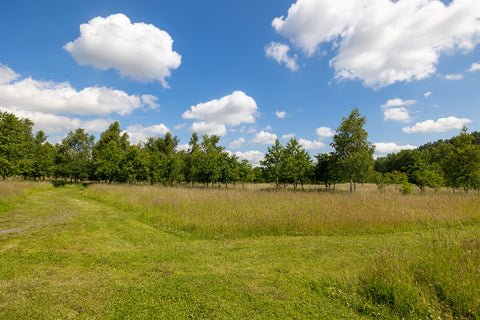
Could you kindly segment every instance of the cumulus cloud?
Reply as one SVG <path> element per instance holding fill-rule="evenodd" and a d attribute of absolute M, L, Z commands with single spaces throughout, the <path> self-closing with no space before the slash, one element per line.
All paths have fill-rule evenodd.
<path fill-rule="evenodd" d="M 74 117 L 61 116 L 53 114 L 35 111 L 28 111 L 16 110 L 0 107 L 0 111 L 12 113 L 21 118 L 27 118 L 33 121 L 35 130 L 42 130 L 47 133 L 54 134 L 68 131 L 72 131 L 78 128 L 82 128 L 91 133 L 100 133 L 107 129 L 108 127 L 113 121 L 106 119 L 90 119 L 84 120 Z"/>
<path fill-rule="evenodd" d="M 147 95 L 142 95 L 141 98 L 144 105 L 147 105 L 151 107 L 149 108 L 156 109 L 160 108 L 160 105 L 157 103 L 158 99 L 156 96 L 145 94 Z"/>
<path fill-rule="evenodd" d="M 424 95 L 425 98 L 427 98 L 433 93 L 431 92 L 426 92 Z"/>
<path fill-rule="evenodd" d="M 212 122 L 194 122 L 191 127 L 189 131 L 194 132 L 201 134 L 223 136 L 227 134 L 227 130 L 225 125 L 223 124 L 219 124 Z"/>
<path fill-rule="evenodd" d="M 89 65 L 101 70 L 116 69 L 122 77 L 128 77 L 143 82 L 160 81 L 164 87 L 168 87 L 165 78 L 170 76 L 171 70 L 179 67 L 181 63 L 181 55 L 172 50 L 173 41 L 170 35 L 165 31 L 159 29 L 153 25 L 140 22 L 132 24 L 129 18 L 123 14 L 114 14 L 105 18 L 99 17 L 91 19 L 88 23 L 80 25 L 80 37 L 72 42 L 67 43 L 64 47 L 75 59 L 80 65 Z"/>
<path fill-rule="evenodd" d="M 293 133 L 289 134 L 282 135 L 281 139 L 287 139 L 289 140 L 295 137 L 297 135 Z"/>
<path fill-rule="evenodd" d="M 180 123 L 182 124 L 178 124 L 173 128 L 176 130 L 181 130 L 185 128 L 186 127 L 186 123 Z"/>
<path fill-rule="evenodd" d="M 298 143 L 304 147 L 302 148 L 308 149 L 312 149 L 312 150 L 316 149 L 320 149 L 325 147 L 326 146 L 323 142 L 317 141 L 311 141 L 304 139 L 299 139 Z"/>
<path fill-rule="evenodd" d="M 463 79 L 463 75 L 461 74 L 446 74 L 445 77 L 446 80 L 459 80 Z"/>
<path fill-rule="evenodd" d="M 276 139 L 277 139 L 277 135 L 272 133 L 266 132 L 262 130 L 263 131 L 258 132 L 255 136 L 251 141 L 251 143 L 258 144 L 274 144 Z"/>
<path fill-rule="evenodd" d="M 277 117 L 278 118 L 282 119 L 286 117 L 287 113 L 284 111 L 276 111 L 275 113 Z"/>
<path fill-rule="evenodd" d="M 255 122 L 255 115 L 257 111 L 257 105 L 254 99 L 248 96 L 241 91 L 236 91 L 229 95 L 225 96 L 219 100 L 215 99 L 205 103 L 201 103 L 191 107 L 191 109 L 184 112 L 182 116 L 185 119 L 194 119 L 200 121 L 218 123 L 234 126 L 244 123 L 251 123 Z"/>
<path fill-rule="evenodd" d="M 384 113 L 384 121 L 391 120 L 391 121 L 410 122 L 411 120 L 409 110 L 406 109 L 405 106 L 410 106 L 416 104 L 416 100 L 404 100 L 397 98 L 388 100 L 385 104 L 381 105 Z"/>
<path fill-rule="evenodd" d="M 131 125 L 127 127 L 125 131 L 129 134 L 129 141 L 134 144 L 146 141 L 147 138 L 162 135 L 162 136 L 169 132 L 169 129 L 163 124 L 154 125 L 147 127 L 145 127 L 139 124 L 134 124 L 136 125 Z"/>
<path fill-rule="evenodd" d="M 456 117 L 452 116 L 447 118 L 441 118 L 436 121 L 432 120 L 428 120 L 421 122 L 416 123 L 413 127 L 406 127 L 402 129 L 406 133 L 418 133 L 439 132 L 443 132 L 448 131 L 454 129 L 462 129 L 464 125 L 471 122 L 471 120 L 466 118 L 462 118 L 460 119 Z"/>
<path fill-rule="evenodd" d="M 384 111 L 384 120 L 387 121 L 387 120 L 403 122 L 410 122 L 411 118 L 409 112 L 406 108 L 402 107 L 398 108 L 390 108 Z"/>
<path fill-rule="evenodd" d="M 298 57 L 297 55 L 289 56 L 288 52 L 290 51 L 290 47 L 288 45 L 275 42 L 272 42 L 265 47 L 265 51 L 266 57 L 274 58 L 279 64 L 283 64 L 292 71 L 296 71 L 298 68 L 297 62 Z"/>
<path fill-rule="evenodd" d="M 326 138 L 331 137 L 335 135 L 335 133 L 331 128 L 327 127 L 320 127 L 316 129 L 316 131 L 317 135 L 321 138 Z"/>
<path fill-rule="evenodd" d="M 245 139 L 241 137 L 233 141 L 229 144 L 229 148 L 234 149 L 239 148 L 245 143 Z"/>
<path fill-rule="evenodd" d="M 367 86 L 377 88 L 387 86 L 399 81 L 410 81 L 428 78 L 436 72 L 436 66 L 442 54 L 460 51 L 464 53 L 473 50 L 480 41 L 480 0 L 454 0 L 447 5 L 438 0 L 322 0 L 299 0 L 289 8 L 287 17 L 276 17 L 271 24 L 277 32 L 289 38 L 291 42 L 301 49 L 308 55 L 321 51 L 321 43 L 330 43 L 336 51 L 336 56 L 330 60 L 330 66 L 334 68 L 336 79 L 360 80 Z"/>
<path fill-rule="evenodd" d="M 134 110 L 143 106 L 147 103 L 151 105 L 154 101 L 155 96 L 145 95 L 141 98 L 135 95 L 130 95 L 123 91 L 111 89 L 104 87 L 87 87 L 79 91 L 75 89 L 67 82 L 58 83 L 51 81 L 37 81 L 30 78 L 22 80 L 8 83 L 0 84 L 0 105 L 13 109 L 29 111 L 34 111 L 56 113 L 69 113 L 81 115 L 86 115 L 90 114 L 103 115 L 114 113 L 125 115 L 130 113 Z"/>
<path fill-rule="evenodd" d="M 236 126 L 245 123 L 254 123 L 257 112 L 257 105 L 254 99 L 248 96 L 241 91 L 236 91 L 229 95 L 228 95 L 218 100 L 216 99 L 193 106 L 188 110 L 183 113 L 182 118 L 187 119 L 193 119 L 198 121 L 193 123 L 191 130 L 195 132 L 204 132 L 208 131 L 213 132 L 222 133 L 221 135 L 226 134 L 226 126 Z M 204 131 L 197 131 L 201 129 Z"/>
<path fill-rule="evenodd" d="M 478 63 L 472 63 L 471 67 L 467 70 L 470 72 L 474 72 L 480 70 L 480 62 Z"/>
<path fill-rule="evenodd" d="M 407 106 L 414 105 L 416 102 L 416 100 L 404 100 L 397 98 L 393 99 L 391 99 L 386 102 L 385 104 L 381 105 L 381 108 L 386 109 L 386 108 L 395 107 Z"/>
<path fill-rule="evenodd" d="M 374 143 L 376 153 L 381 154 L 399 153 L 402 150 L 412 150 L 417 148 L 416 146 L 408 145 L 410 144 L 404 145 L 398 145 L 394 143 L 386 143 L 381 142 L 377 143 Z"/>
<path fill-rule="evenodd" d="M 177 145 L 176 150 L 179 151 L 188 151 L 190 147 L 189 144 L 180 144 L 182 145 Z"/>
<path fill-rule="evenodd" d="M 245 159 L 247 159 L 252 166 L 256 167 L 260 165 L 260 161 L 264 159 L 265 155 L 261 152 L 260 151 L 252 150 L 253 151 L 241 152 L 236 152 L 235 154 L 240 160 Z"/>
<path fill-rule="evenodd" d="M 0 63 L 0 84 L 7 84 L 11 82 L 12 81 L 16 80 L 19 76 L 18 74 L 14 72 L 11 68 Z"/>

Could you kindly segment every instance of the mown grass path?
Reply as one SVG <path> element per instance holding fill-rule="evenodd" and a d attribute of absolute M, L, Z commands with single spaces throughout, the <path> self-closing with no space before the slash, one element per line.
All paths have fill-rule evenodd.
<path fill-rule="evenodd" d="M 0 213 L 0 319 L 90 319 L 94 318 L 117 319 L 285 319 L 354 319 L 371 318 L 336 297 L 336 284 L 352 280 L 384 250 L 393 247 L 415 247 L 425 237 L 408 232 L 372 235 L 297 237 L 266 237 L 220 240 L 192 239 L 166 232 L 141 222 L 136 213 L 121 210 L 83 195 L 84 189 L 78 185 L 59 188 L 47 188 L 30 192 L 11 209 Z"/>

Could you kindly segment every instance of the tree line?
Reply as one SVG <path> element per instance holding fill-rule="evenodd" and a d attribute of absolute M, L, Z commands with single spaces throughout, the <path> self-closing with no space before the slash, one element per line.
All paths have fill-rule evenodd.
<path fill-rule="evenodd" d="M 246 160 L 241 160 L 220 146 L 218 136 L 192 134 L 186 150 L 177 150 L 179 138 L 169 133 L 162 137 L 152 137 L 137 145 L 130 144 L 127 133 L 121 130 L 118 122 L 114 122 L 100 135 L 99 139 L 80 128 L 70 132 L 59 143 L 51 144 L 43 131 L 33 132 L 33 122 L 28 119 L 21 119 L 10 113 L 0 111 L 0 173 L 4 180 L 8 177 L 22 177 L 26 179 L 57 179 L 76 182 L 83 181 L 162 184 L 168 186 L 181 184 L 186 185 L 202 184 L 206 186 L 243 184 L 251 182 L 273 182 L 278 188 L 293 185 L 294 189 L 303 188 L 304 184 L 323 184 L 327 190 L 339 183 L 349 183 L 351 192 L 355 191 L 357 183 L 375 182 L 381 187 L 390 184 L 401 185 L 404 191 L 411 184 L 416 184 L 422 190 L 426 187 L 437 189 L 443 186 L 455 188 L 480 189 L 480 133 L 469 134 L 464 129 L 460 135 L 449 140 L 426 144 L 415 150 L 406 150 L 373 160 L 374 147 L 368 140 L 368 134 L 364 128 L 366 120 L 355 107 L 348 116 L 343 118 L 333 137 L 331 145 L 333 152 L 316 154 L 313 159 L 294 137 L 284 147 L 278 139 L 268 149 L 259 167 L 254 167 Z"/>

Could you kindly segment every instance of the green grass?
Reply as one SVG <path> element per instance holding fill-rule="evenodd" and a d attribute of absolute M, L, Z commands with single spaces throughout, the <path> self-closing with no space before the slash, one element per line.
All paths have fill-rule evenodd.
<path fill-rule="evenodd" d="M 178 189 L 114 186 L 90 186 L 85 189 L 76 185 L 61 187 L 29 185 L 26 192 L 12 193 L 2 199 L 15 199 L 13 207 L 0 212 L 0 318 L 7 319 L 247 319 L 415 319 L 430 317 L 468 319 L 478 319 L 480 277 L 478 243 L 479 233 L 477 197 L 424 198 L 409 198 L 376 194 L 350 196 L 342 194 L 227 190 Z M 408 209 L 398 209 L 402 214 L 392 212 L 388 217 L 398 219 L 390 223 L 386 217 L 375 223 L 368 210 L 384 208 L 402 208 L 404 202 Z M 307 223 L 292 224 L 291 216 L 316 224 L 315 219 L 323 219 L 323 228 L 304 229 Z M 336 205 L 348 209 L 349 203 L 353 206 L 348 213 L 334 212 L 337 222 L 323 211 Z M 254 220 L 241 228 L 235 211 L 247 210 L 238 214 Z M 262 214 L 268 215 L 273 223 L 256 227 Z M 174 220 L 174 212 L 183 206 L 184 210 Z M 382 202 L 376 208 L 367 199 Z M 361 232 L 352 227 L 356 221 Z M 450 211 L 434 217 L 446 208 Z M 192 210 L 198 217 L 186 215 Z M 296 231 L 289 231 L 289 227 L 296 226 Z M 361 224 L 370 221 L 368 228 Z M 157 218 L 164 213 L 168 218 Z"/>

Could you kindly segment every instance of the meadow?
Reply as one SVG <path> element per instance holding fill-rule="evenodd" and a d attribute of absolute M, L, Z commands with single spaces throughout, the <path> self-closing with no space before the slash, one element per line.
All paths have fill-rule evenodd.
<path fill-rule="evenodd" d="M 393 187 L 382 192 L 370 185 L 360 186 L 357 193 L 350 195 L 340 187 L 334 192 L 311 188 L 307 191 L 277 190 L 269 185 L 250 185 L 245 188 L 172 188 L 149 186 L 93 184 L 86 186 L 72 184 L 56 188 L 52 184 L 14 181 L 0 182 L 0 318 L 5 319 L 153 319 L 480 319 L 480 195 L 457 192 L 419 193 L 404 197 Z"/>

